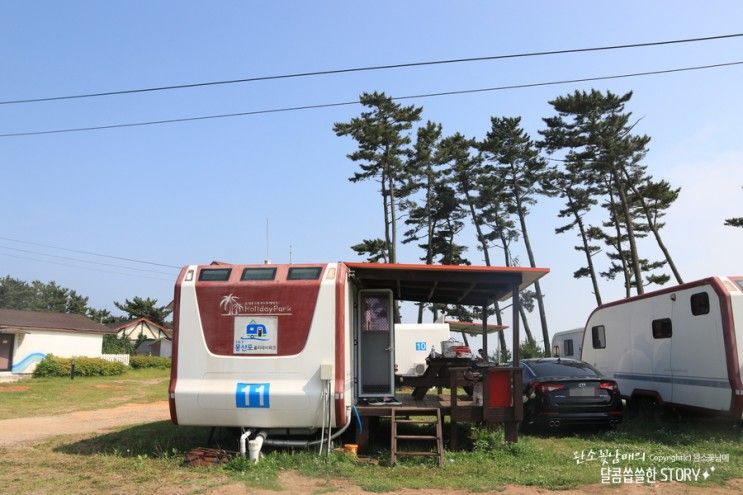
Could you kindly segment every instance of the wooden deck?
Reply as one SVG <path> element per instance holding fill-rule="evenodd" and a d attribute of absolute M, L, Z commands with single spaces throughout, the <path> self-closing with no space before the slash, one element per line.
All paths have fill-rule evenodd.
<path fill-rule="evenodd" d="M 401 405 L 358 405 L 357 409 L 361 420 L 362 429 L 357 430 L 356 442 L 362 452 L 368 448 L 370 433 L 380 417 L 391 417 L 393 409 L 439 409 L 442 418 L 449 416 L 450 424 L 449 436 L 450 440 L 450 448 L 454 449 L 458 448 L 458 432 L 457 425 L 459 421 L 471 423 L 479 423 L 483 421 L 483 407 L 476 405 L 468 395 L 459 395 L 453 408 L 451 398 L 447 395 L 428 395 L 421 400 L 416 400 L 410 394 L 401 395 L 397 397 Z"/>
<path fill-rule="evenodd" d="M 481 405 L 476 404 L 470 396 L 461 394 L 453 395 L 441 393 L 445 389 L 452 391 L 459 391 L 475 385 L 472 376 L 468 377 L 467 367 L 452 366 L 450 360 L 438 359 L 430 362 L 424 376 L 409 379 L 405 382 L 412 390 L 399 389 L 397 398 L 401 405 L 380 404 L 370 405 L 356 405 L 361 421 L 361 428 L 357 430 L 356 441 L 361 451 L 365 451 L 369 445 L 370 429 L 373 433 L 380 417 L 389 417 L 396 408 L 438 409 L 442 421 L 447 415 L 449 419 L 449 443 L 451 449 L 458 449 L 458 423 L 481 424 L 492 426 L 503 424 L 505 428 L 505 439 L 509 442 L 517 441 L 517 426 L 522 417 L 523 405 L 521 400 L 513 400 L 514 397 L 522 398 L 522 381 L 520 368 L 495 367 L 486 367 L 480 370 L 484 375 Z M 500 376 L 501 389 L 490 387 L 488 379 Z M 439 394 L 432 394 L 435 389 Z"/>
<path fill-rule="evenodd" d="M 410 408 L 429 409 L 433 408 L 440 409 L 442 414 L 447 416 L 451 415 L 451 398 L 447 395 L 437 395 L 439 396 L 428 395 L 421 400 L 417 400 L 408 394 L 402 395 L 397 397 L 401 404 L 399 405 L 358 405 L 357 407 L 360 417 L 383 417 L 390 416 L 392 409 L 401 407 Z M 476 421 L 482 420 L 482 406 L 475 405 L 471 398 L 465 395 L 459 395 L 457 398 L 457 409 L 469 410 L 466 415 Z M 480 411 L 479 415 L 474 411 Z"/>

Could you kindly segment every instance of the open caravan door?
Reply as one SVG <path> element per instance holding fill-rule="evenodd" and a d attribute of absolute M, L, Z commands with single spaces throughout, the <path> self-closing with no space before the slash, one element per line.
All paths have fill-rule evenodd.
<path fill-rule="evenodd" d="M 394 324 L 392 291 L 385 289 L 381 290 L 362 290 L 358 292 L 359 309 L 356 332 L 358 373 L 358 397 L 381 397 L 394 395 L 394 383 L 393 328 Z"/>

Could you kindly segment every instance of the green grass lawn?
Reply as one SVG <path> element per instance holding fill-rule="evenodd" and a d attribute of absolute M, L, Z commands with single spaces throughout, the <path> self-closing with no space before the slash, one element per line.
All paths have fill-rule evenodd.
<path fill-rule="evenodd" d="M 370 491 L 392 491 L 402 488 L 423 488 L 460 489 L 472 491 L 498 490 L 509 484 L 557 489 L 602 483 L 602 467 L 656 469 L 661 484 L 661 469 L 677 468 L 702 469 L 716 468 L 708 480 L 697 482 L 701 486 L 715 486 L 733 478 L 743 478 L 743 434 L 740 427 L 730 423 L 688 419 L 679 423 L 650 423 L 637 420 L 628 421 L 611 431 L 582 431 L 552 435 L 539 434 L 521 435 L 517 444 L 505 444 L 500 430 L 474 429 L 469 442 L 471 450 L 446 453 L 446 466 L 437 469 L 429 458 L 402 458 L 395 467 L 389 467 L 389 422 L 383 422 L 378 428 L 369 458 L 355 458 L 337 452 L 322 458 L 313 451 L 267 451 L 264 459 L 256 466 L 236 457 L 225 466 L 210 468 L 191 468 L 182 466 L 183 453 L 193 448 L 206 446 L 210 428 L 177 426 L 165 421 L 128 427 L 112 433 L 93 436 L 60 437 L 44 444 L 0 449 L 0 486 L 12 486 L 15 493 L 39 492 L 39 479 L 44 479 L 44 493 L 97 493 L 105 489 L 111 493 L 163 491 L 170 493 L 198 493 L 227 484 L 242 483 L 249 487 L 281 489 L 279 474 L 283 471 L 294 471 L 308 477 L 330 481 L 326 491 L 342 491 L 343 486 L 356 485 Z M 75 410 L 111 407 L 126 403 L 165 400 L 169 370 L 141 369 L 115 377 L 30 379 L 17 383 L 0 385 L 0 419 L 23 416 L 56 414 Z M 229 450 L 237 450 L 237 437 L 234 430 L 219 429 L 215 440 L 216 445 Z M 727 461 L 694 462 L 695 455 L 727 455 Z M 621 459 L 616 465 L 612 461 L 617 454 L 645 455 L 645 459 Z M 596 460 L 576 463 L 575 453 L 590 456 L 592 451 Z M 673 463 L 661 456 L 689 456 L 693 459 Z M 604 467 L 599 457 L 602 451 L 612 453 Z"/>
<path fill-rule="evenodd" d="M 170 370 L 164 369 L 146 368 L 126 371 L 123 375 L 102 377 L 77 377 L 73 380 L 59 377 L 49 378 L 31 378 L 12 383 L 0 384 L 0 420 L 17 417 L 57 414 L 79 410 L 87 410 L 111 407 L 134 402 L 150 402 L 167 399 L 167 386 Z"/>
<path fill-rule="evenodd" d="M 183 452 L 198 446 L 206 446 L 209 428 L 179 427 L 166 422 L 157 422 L 85 439 L 61 439 L 23 451 L 0 450 L 0 487 L 12 482 L 18 493 L 33 491 L 35 473 L 41 472 L 57 492 L 92 493 L 106 485 L 114 492 L 127 491 L 136 480 L 137 492 L 146 491 L 149 486 L 176 492 L 198 492 L 217 486 L 238 482 L 250 487 L 282 489 L 277 475 L 283 471 L 293 470 L 307 477 L 340 481 L 345 485 L 353 484 L 374 492 L 410 488 L 462 489 L 472 491 L 498 490 L 509 484 L 558 489 L 563 489 L 592 484 L 601 484 L 601 461 L 576 464 L 574 453 L 604 450 L 623 453 L 645 453 L 645 460 L 624 461 L 612 466 L 639 468 L 715 468 L 714 475 L 696 485 L 713 487 L 730 479 L 743 477 L 743 438 L 740 429 L 728 423 L 695 422 L 657 425 L 629 422 L 612 431 L 571 433 L 558 436 L 523 435 L 517 444 L 504 444 L 501 431 L 475 430 L 474 451 L 446 452 L 446 466 L 437 469 L 430 459 L 403 458 L 395 468 L 388 465 L 389 453 L 383 446 L 388 439 L 378 438 L 379 447 L 371 458 L 356 459 L 347 455 L 334 453 L 328 458 L 318 456 L 315 452 L 278 450 L 271 452 L 256 466 L 237 457 L 225 466 L 206 469 L 181 466 Z M 651 459 L 651 456 L 695 454 L 728 454 L 728 462 L 670 462 Z M 237 437 L 229 430 L 219 430 L 215 441 L 225 449 L 236 450 Z"/>

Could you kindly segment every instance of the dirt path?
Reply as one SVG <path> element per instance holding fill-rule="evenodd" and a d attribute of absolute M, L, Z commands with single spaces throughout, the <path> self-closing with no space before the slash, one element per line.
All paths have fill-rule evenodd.
<path fill-rule="evenodd" d="M 544 494 L 573 495 L 594 495 L 598 494 L 615 495 L 620 489 L 622 494 L 637 495 L 651 494 L 656 495 L 738 495 L 743 492 L 743 479 L 733 479 L 722 485 L 686 485 L 678 483 L 658 483 L 654 485 L 590 485 L 568 490 L 554 490 L 524 486 L 505 485 L 502 490 L 478 493 L 496 493 L 500 495 L 521 495 Z M 294 472 L 290 471 L 279 474 L 279 481 L 286 493 L 299 494 L 339 493 L 346 495 L 367 495 L 371 493 L 340 479 L 321 480 L 306 477 Z M 277 491 L 254 489 L 242 483 L 232 483 L 207 492 L 207 495 L 276 495 Z M 473 492 L 432 488 L 425 489 L 398 489 L 393 492 L 382 492 L 398 495 L 473 495 Z"/>
<path fill-rule="evenodd" d="M 93 433 L 100 432 L 117 427 L 166 420 L 170 418 L 167 400 L 153 403 L 141 404 L 128 404 L 117 407 L 97 410 L 79 411 L 51 416 L 40 416 L 0 420 L 0 447 L 44 440 L 60 435 Z"/>

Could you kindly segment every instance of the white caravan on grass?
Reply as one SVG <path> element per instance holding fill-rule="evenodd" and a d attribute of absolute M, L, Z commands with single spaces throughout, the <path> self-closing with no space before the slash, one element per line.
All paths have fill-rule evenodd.
<path fill-rule="evenodd" d="M 639 403 L 643 400 L 676 408 L 718 413 L 742 419 L 743 409 L 743 385 L 741 381 L 743 350 L 743 277 L 712 277 L 599 306 L 588 318 L 583 339 L 582 359 L 617 381 L 623 397 Z"/>
<path fill-rule="evenodd" d="M 552 345 L 554 357 L 563 357 L 581 360 L 582 350 L 582 344 L 584 329 L 583 327 L 555 333 L 552 339 Z M 558 353 L 554 352 L 556 346 L 558 349 Z"/>
<path fill-rule="evenodd" d="M 437 353 L 442 353 L 441 342 L 450 339 L 450 326 L 446 323 L 431 323 L 429 324 L 395 324 L 394 328 L 395 374 L 402 377 L 421 376 L 427 368 L 426 359 L 434 349 Z"/>

